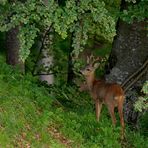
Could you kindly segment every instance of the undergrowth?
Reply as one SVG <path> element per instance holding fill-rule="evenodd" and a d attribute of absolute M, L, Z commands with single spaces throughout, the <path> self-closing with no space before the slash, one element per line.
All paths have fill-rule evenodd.
<path fill-rule="evenodd" d="M 90 98 L 87 94 L 78 92 L 77 88 L 72 87 L 64 85 L 60 86 L 54 86 L 50 88 L 46 88 L 38 83 L 37 79 L 29 75 L 21 75 L 18 71 L 13 69 L 9 66 L 4 63 L 3 60 L 0 60 L 1 67 L 0 72 L 0 147 L 5 148 L 5 147 L 12 148 L 18 147 L 20 148 L 24 147 L 29 148 L 29 147 L 34 148 L 62 148 L 66 147 L 83 148 L 117 148 L 124 147 L 129 148 L 133 147 L 138 148 L 143 148 L 148 147 L 146 144 L 146 137 L 143 137 L 139 132 L 131 131 L 127 126 L 126 133 L 126 139 L 122 143 L 120 140 L 120 127 L 118 122 L 117 127 L 112 127 L 111 120 L 105 107 L 102 113 L 101 118 L 99 123 L 95 121 L 94 109 Z"/>

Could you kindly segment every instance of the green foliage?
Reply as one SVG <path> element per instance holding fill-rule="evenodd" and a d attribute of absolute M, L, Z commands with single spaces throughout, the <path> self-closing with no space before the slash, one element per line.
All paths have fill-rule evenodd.
<path fill-rule="evenodd" d="M 136 101 L 135 105 L 134 105 L 136 110 L 140 112 L 142 112 L 144 110 L 148 110 L 148 81 L 146 81 L 142 89 L 142 92 L 146 95 L 144 96 L 139 97 L 138 101 Z"/>
<path fill-rule="evenodd" d="M 8 0 L 1 0 L 0 3 L 1 5 L 5 5 L 7 1 Z"/>
<path fill-rule="evenodd" d="M 37 35 L 41 31 L 39 30 L 46 27 L 44 26 L 50 26 L 53 22 L 54 12 L 56 8 L 55 2 L 53 1 L 52 0 L 48 6 L 45 6 L 43 2 L 44 1 L 35 1 L 29 0 L 23 3 L 18 1 L 17 1 L 13 3 L 8 3 L 2 7 L 1 11 L 2 12 L 0 13 L 4 15 L 0 15 L 0 31 L 7 31 L 16 26 L 20 28 L 19 36 L 18 37 L 20 41 L 20 58 L 24 61 L 28 56 L 30 52 L 31 51 L 29 51 L 32 46 Z"/>
<path fill-rule="evenodd" d="M 0 31 L 7 31 L 16 26 L 19 26 L 20 30 L 18 37 L 20 41 L 20 57 L 24 62 L 30 53 L 30 49 L 34 43 L 36 37 L 44 30 L 52 24 L 54 29 L 63 39 L 67 38 L 70 33 L 73 33 L 73 40 L 72 45 L 74 49 L 72 54 L 73 56 L 74 63 L 76 63 L 76 68 L 78 63 L 75 62 L 80 52 L 82 52 L 87 43 L 88 39 L 91 35 L 95 35 L 100 36 L 111 43 L 115 34 L 115 21 L 118 15 L 119 7 L 119 0 L 114 1 L 110 1 L 106 0 L 103 1 L 99 0 L 85 0 L 78 2 L 74 0 L 66 0 L 64 4 L 60 5 L 56 2 L 52 0 L 47 5 L 44 1 L 40 0 L 35 1 L 29 0 L 22 2 L 18 0 L 14 2 L 8 2 L 7 0 L 3 0 L 0 4 Z M 146 4 L 147 0 L 141 0 L 139 3 L 135 0 L 129 0 L 127 1 L 129 4 L 128 9 L 122 11 L 121 17 L 124 21 L 131 22 L 136 19 L 140 21 L 145 19 L 148 15 L 147 6 Z"/>
<path fill-rule="evenodd" d="M 55 148 L 66 147 L 59 139 L 64 135 L 65 139 L 69 141 L 72 147 L 93 148 L 97 147 L 108 148 L 113 147 L 117 148 L 124 147 L 119 140 L 120 136 L 119 121 L 117 127 L 112 127 L 111 120 L 106 109 L 103 110 L 99 124 L 95 120 L 93 104 L 91 98 L 85 93 L 79 93 L 78 88 L 65 85 L 65 81 L 63 79 L 68 75 L 64 74 L 57 75 L 58 79 L 55 86 L 48 89 L 40 85 L 36 79 L 29 75 L 23 76 L 18 71 L 13 69 L 5 64 L 0 60 L 1 67 L 0 72 L 0 147 L 16 147 L 29 145 L 32 147 L 45 147 L 50 146 Z M 116 17 L 115 12 L 112 14 L 114 7 L 112 7 L 114 4 L 117 11 L 119 6 L 119 1 L 97 0 L 83 0 L 78 3 L 74 0 L 67 0 L 64 4 L 60 5 L 53 0 L 47 5 L 41 0 L 28 0 L 24 2 L 16 1 L 11 3 L 6 0 L 2 0 L 0 3 L 0 31 L 5 32 L 16 26 L 19 27 L 20 31 L 18 37 L 20 41 L 20 58 L 24 61 L 28 56 L 37 36 L 44 30 L 52 25 L 54 30 L 59 36 L 60 40 L 55 43 L 58 49 L 54 51 L 58 58 L 56 61 L 58 65 L 55 69 L 59 72 L 68 70 L 66 65 L 62 63 L 67 61 L 67 50 L 69 46 L 66 40 L 62 41 L 62 46 L 58 46 L 57 44 L 61 44 L 61 40 L 64 39 L 69 38 L 69 34 L 73 34 L 73 41 L 72 45 L 74 49 L 72 54 L 74 58 L 75 69 L 78 69 L 81 65 L 81 61 L 75 62 L 79 54 L 87 44 L 91 36 L 99 36 L 104 41 L 111 42 L 115 33 L 115 23 Z M 144 0 L 135 5 L 131 5 L 128 9 L 124 11 L 121 17 L 126 21 L 130 22 L 136 18 L 139 20 L 143 20 L 147 14 L 146 9 L 146 0 Z M 125 147 L 148 147 L 145 142 L 148 138 L 141 136 L 141 132 L 131 132 L 128 128 L 126 131 L 127 141 L 125 141 Z M 147 100 L 145 96 L 138 104 L 138 110 L 147 109 L 145 103 Z M 61 137 L 54 137 L 51 128 L 54 128 Z M 146 128 L 145 116 L 141 125 L 144 131 Z M 147 93 L 147 86 L 142 89 Z M 104 56 L 106 53 L 100 53 Z"/>
<path fill-rule="evenodd" d="M 128 130 L 127 137 L 128 142 L 127 143 L 125 147 L 128 148 L 134 147 L 136 148 L 143 147 L 141 148 L 145 147 L 148 147 L 148 144 L 147 143 L 142 135 L 139 134 L 141 133 L 136 133 L 132 131 Z"/>
<path fill-rule="evenodd" d="M 86 0 L 77 4 L 79 5 L 77 6 L 78 10 L 78 20 L 72 27 L 72 32 L 74 32 L 73 43 L 73 45 L 74 49 L 72 54 L 74 58 L 72 59 L 76 60 L 80 52 L 82 52 L 88 40 L 89 36 L 94 35 L 98 35 L 107 40 L 110 42 L 112 41 L 113 37 L 115 34 L 115 21 L 114 19 L 109 12 L 105 7 L 105 3 L 101 1 L 97 0 Z"/>
<path fill-rule="evenodd" d="M 118 125 L 116 128 L 112 126 L 110 116 L 108 119 L 108 111 L 104 108 L 101 116 L 100 123 L 96 122 L 93 107 L 92 101 L 88 95 L 81 93 L 80 94 L 76 88 L 68 86 L 62 85 L 53 87 L 48 89 L 42 86 L 40 86 L 36 79 L 29 75 L 23 76 L 16 70 L 9 66 L 4 63 L 2 58 L 0 57 L 1 70 L 0 73 L 0 140 L 0 147 L 25 147 L 29 146 L 34 147 L 46 147 L 50 146 L 56 148 L 62 147 L 66 147 L 70 146 L 74 148 L 80 147 L 83 148 L 98 148 L 96 147 L 104 148 L 104 147 L 108 148 L 113 147 L 118 148 L 122 147 L 119 139 L 120 137 L 120 129 Z M 126 147 L 147 147 L 145 141 L 147 140 L 138 133 L 127 130 L 127 142 L 125 143 Z M 60 139 L 62 138 L 70 144 L 68 145 L 64 144 Z"/>
<path fill-rule="evenodd" d="M 127 0 L 129 3 L 129 5 L 127 9 L 123 10 L 123 13 L 121 14 L 121 18 L 125 21 L 129 23 L 131 23 L 136 20 L 140 21 L 138 22 L 143 21 L 147 18 L 148 18 L 148 8 L 147 3 L 148 1 L 146 0 L 142 0 L 138 1 L 134 0 Z"/>
<path fill-rule="evenodd" d="M 139 125 L 139 131 L 142 135 L 147 136 L 148 136 L 147 130 L 148 128 L 148 119 L 147 121 L 148 117 L 148 111 L 147 113 L 148 107 L 148 81 L 146 81 L 143 86 L 142 90 L 141 90 L 143 94 L 144 92 L 143 96 L 140 96 L 134 105 L 136 111 L 140 112 L 141 114 L 138 121 Z"/>
<path fill-rule="evenodd" d="M 20 43 L 21 41 L 20 48 L 20 52 L 19 50 L 20 58 L 24 63 L 25 61 L 25 59 L 29 56 L 30 52 L 30 50 L 27 50 L 31 48 L 34 43 L 35 38 L 37 37 L 37 32 L 40 30 L 33 25 L 26 25 L 26 26 L 20 29 L 19 36 L 18 36 Z"/>
<path fill-rule="evenodd" d="M 1 10 L 0 11 L 0 26 L 0 31 L 7 31 L 16 26 L 19 26 L 20 30 L 19 34 L 20 46 L 20 56 L 23 61 L 27 58 L 30 52 L 29 50 L 34 43 L 34 41 L 37 35 L 52 24 L 55 31 L 64 39 L 68 36 L 69 32 L 74 32 L 73 44 L 74 50 L 72 54 L 76 57 L 78 56 L 79 52 L 81 52 L 88 39 L 89 34 L 95 34 L 101 36 L 107 40 L 111 42 L 115 33 L 115 23 L 114 19 L 105 7 L 105 3 L 99 0 L 86 0 L 82 2 L 77 2 L 74 0 L 69 0 L 65 1 L 65 5 L 58 5 L 58 3 L 53 0 L 47 4 L 40 0 L 36 1 L 28 0 L 24 2 L 16 1 L 11 3 L 4 1 L 0 6 Z"/>

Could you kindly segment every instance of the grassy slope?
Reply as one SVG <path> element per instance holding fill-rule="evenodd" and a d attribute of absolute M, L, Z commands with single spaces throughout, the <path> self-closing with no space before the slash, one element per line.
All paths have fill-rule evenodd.
<path fill-rule="evenodd" d="M 119 140 L 119 126 L 113 129 L 111 126 L 111 120 L 106 115 L 105 110 L 101 116 L 101 122 L 97 123 L 94 116 L 93 111 L 90 104 L 83 98 L 79 97 L 79 94 L 71 88 L 69 91 L 73 91 L 73 93 L 66 96 L 65 90 L 57 89 L 56 90 L 60 97 L 65 97 L 72 100 L 69 108 L 61 107 L 57 107 L 55 98 L 50 91 L 50 93 L 43 87 L 37 85 L 35 79 L 30 76 L 26 76 L 24 77 L 6 65 L 0 60 L 1 69 L 0 70 L 0 148 L 10 147 L 20 147 L 43 148 L 49 147 L 51 148 L 74 147 L 96 148 L 100 147 L 105 148 L 120 148 L 121 144 Z M 144 148 L 148 146 L 146 146 L 145 139 L 138 134 L 131 132 L 127 130 L 127 137 L 128 141 L 124 141 L 125 147 L 131 147 Z M 78 101 L 82 105 L 75 106 Z M 57 93 L 56 95 L 58 97 Z"/>

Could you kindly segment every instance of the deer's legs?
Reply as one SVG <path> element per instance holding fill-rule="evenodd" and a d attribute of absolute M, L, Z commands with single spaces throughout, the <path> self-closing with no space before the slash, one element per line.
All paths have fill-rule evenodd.
<path fill-rule="evenodd" d="M 120 123 L 122 127 L 122 131 L 121 132 L 123 138 L 124 135 L 124 127 L 125 127 L 123 113 L 123 101 L 119 101 L 118 104 L 118 111 L 120 119 Z M 123 100 L 125 99 L 120 99 Z"/>
<path fill-rule="evenodd" d="M 118 110 L 120 119 L 120 123 L 122 127 L 123 129 L 125 125 L 124 124 L 123 111 L 123 106 L 120 102 L 118 105 Z"/>
<path fill-rule="evenodd" d="M 95 102 L 96 116 L 96 120 L 99 121 L 101 109 L 102 109 L 102 103 L 97 99 L 96 98 Z"/>
<path fill-rule="evenodd" d="M 114 111 L 114 106 L 112 105 L 108 105 L 108 109 L 112 120 L 113 125 L 116 125 L 116 119 Z"/>

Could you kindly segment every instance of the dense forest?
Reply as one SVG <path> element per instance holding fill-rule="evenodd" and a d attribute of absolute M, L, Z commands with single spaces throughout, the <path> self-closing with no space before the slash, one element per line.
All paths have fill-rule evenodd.
<path fill-rule="evenodd" d="M 138 148 L 144 148 L 148 147 L 148 113 L 148 15 L 148 0 L 0 0 L 0 105 L 0 148 L 62 148 Z"/>

